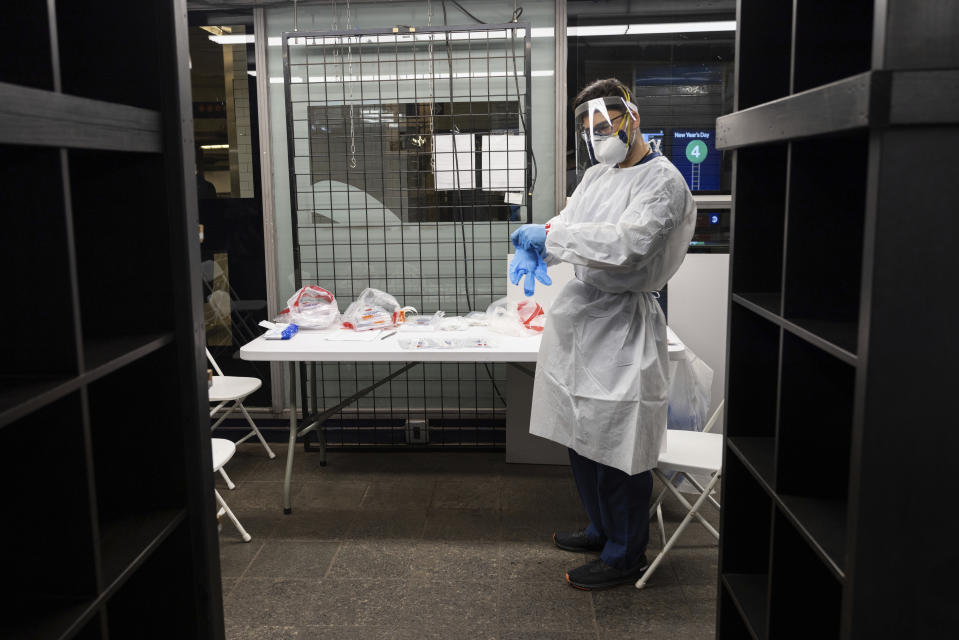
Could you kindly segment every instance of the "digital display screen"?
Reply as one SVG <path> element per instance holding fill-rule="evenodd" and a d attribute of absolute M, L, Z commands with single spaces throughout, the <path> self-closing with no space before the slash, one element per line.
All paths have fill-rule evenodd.
<path fill-rule="evenodd" d="M 663 145 L 664 135 L 664 130 L 660 130 L 656 132 L 646 132 L 642 133 L 645 142 L 650 145 L 653 152 L 664 153 Z"/>
<path fill-rule="evenodd" d="M 692 192 L 720 191 L 720 176 L 722 155 L 715 149 L 715 129 L 674 129 L 671 133 L 671 160 L 685 178 Z"/>

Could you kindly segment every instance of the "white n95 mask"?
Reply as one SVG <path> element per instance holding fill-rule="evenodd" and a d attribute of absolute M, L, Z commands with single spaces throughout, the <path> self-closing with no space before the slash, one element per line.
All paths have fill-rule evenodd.
<path fill-rule="evenodd" d="M 628 147 L 626 143 L 622 138 L 624 134 L 614 136 L 610 136 L 602 139 L 594 139 L 593 144 L 593 154 L 597 162 L 601 164 L 615 165 L 621 162 L 626 158 L 628 151 Z"/>

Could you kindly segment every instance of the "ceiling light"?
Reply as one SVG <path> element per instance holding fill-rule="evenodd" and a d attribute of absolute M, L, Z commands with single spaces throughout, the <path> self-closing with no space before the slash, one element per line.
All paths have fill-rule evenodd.
<path fill-rule="evenodd" d="M 255 42 L 253 34 L 232 34 L 230 35 L 213 35 L 209 36 L 209 40 L 221 45 L 232 44 L 246 44 Z"/>
<path fill-rule="evenodd" d="M 666 34 L 671 33 L 736 31 L 736 21 L 732 21 L 684 22 L 668 23 L 640 24 L 597 25 L 593 26 L 571 26 L 566 30 L 569 37 L 582 37 L 616 35 Z"/>

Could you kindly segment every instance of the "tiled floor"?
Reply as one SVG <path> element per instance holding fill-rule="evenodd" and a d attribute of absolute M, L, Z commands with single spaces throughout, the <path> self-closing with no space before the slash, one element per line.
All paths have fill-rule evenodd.
<path fill-rule="evenodd" d="M 701 526 L 692 524 L 643 592 L 629 586 L 593 593 L 574 590 L 565 583 L 564 573 L 590 558 L 554 548 L 549 537 L 554 530 L 578 528 L 586 523 L 568 468 L 504 464 L 502 453 L 369 453 L 331 452 L 329 467 L 318 467 L 318 453 L 295 452 L 294 513 L 284 517 L 281 506 L 284 447 L 276 446 L 277 460 L 268 460 L 259 445 L 244 444 L 226 468 L 238 487 L 228 492 L 218 478 L 221 493 L 254 539 L 244 544 L 225 517 L 220 540 L 227 636 L 231 639 L 496 639 L 501 640 L 659 638 L 694 640 L 714 637 L 717 558 L 717 543 Z M 667 533 L 682 515 L 671 500 L 666 502 Z M 651 531 L 650 557 L 661 546 L 655 526 Z M 709 519 L 716 523 L 719 518 L 710 507 Z"/>

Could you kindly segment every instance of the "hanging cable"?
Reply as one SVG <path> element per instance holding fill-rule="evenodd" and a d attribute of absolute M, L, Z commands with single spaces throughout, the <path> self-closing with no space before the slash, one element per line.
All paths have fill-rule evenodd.
<path fill-rule="evenodd" d="M 352 48 L 351 43 L 352 39 L 352 35 L 347 35 L 348 61 L 348 69 L 350 81 L 349 90 L 349 111 L 350 133 L 350 167 L 355 169 L 357 165 L 356 157 L 355 136 L 354 109 L 353 104 L 353 87 L 355 80 L 353 76 L 353 67 Z M 350 0 L 346 0 L 346 29 L 348 32 L 352 31 L 351 10 Z"/>
<path fill-rule="evenodd" d="M 429 94 L 429 129 L 431 150 L 433 151 L 430 158 L 431 169 L 435 170 L 435 129 L 434 122 L 435 100 L 435 80 L 434 59 L 433 40 L 435 35 L 432 31 L 428 31 L 428 52 L 430 73 Z M 432 0 L 427 0 L 428 17 L 427 24 L 428 28 L 432 26 Z"/>
<path fill-rule="evenodd" d="M 469 286 L 469 277 L 467 251 L 467 243 L 465 233 L 465 220 L 463 214 L 462 196 L 460 188 L 460 178 L 456 137 L 459 132 L 455 122 L 453 97 L 454 93 L 452 52 L 448 32 L 444 32 L 444 37 L 449 69 L 449 89 L 450 121 L 453 155 L 454 173 L 456 184 L 457 206 L 463 255 L 464 277 L 464 290 L 468 306 L 472 312 L 473 308 Z M 496 395 L 505 407 L 507 403 L 501 392 L 487 363 L 482 363 Z M 448 21 L 445 0 L 442 0 L 441 4 L 443 13 L 443 20 L 444 26 L 448 26 Z"/>

